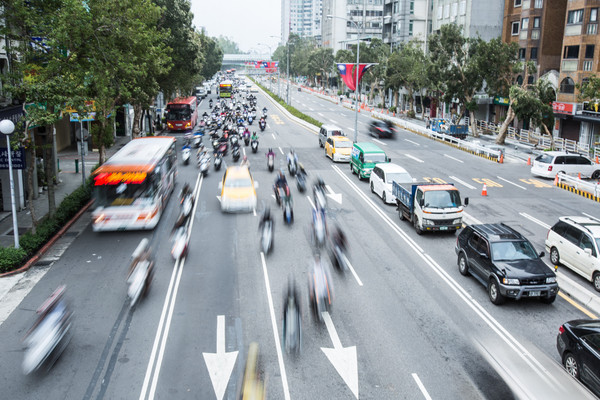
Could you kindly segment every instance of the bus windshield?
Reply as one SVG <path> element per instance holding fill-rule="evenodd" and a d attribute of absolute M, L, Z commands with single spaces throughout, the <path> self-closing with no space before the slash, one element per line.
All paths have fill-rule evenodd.
<path fill-rule="evenodd" d="M 129 206 L 132 205 L 147 206 L 153 204 L 153 200 L 156 193 L 156 188 L 149 178 L 140 183 L 121 183 L 114 185 L 100 185 L 94 187 L 94 198 L 97 207 Z"/>
<path fill-rule="evenodd" d="M 185 108 L 168 108 L 167 111 L 166 119 L 169 121 L 185 121 L 190 119 L 191 117 L 191 111 L 188 106 Z"/>

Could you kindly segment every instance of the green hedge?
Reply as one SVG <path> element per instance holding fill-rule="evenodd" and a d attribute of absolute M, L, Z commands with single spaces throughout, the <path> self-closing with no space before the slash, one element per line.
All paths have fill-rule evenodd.
<path fill-rule="evenodd" d="M 20 249 L 15 249 L 14 247 L 0 248 L 0 273 L 7 272 L 17 269 L 21 266 L 52 238 L 54 234 L 64 226 L 91 198 L 91 179 L 87 179 L 86 185 L 80 187 L 63 199 L 52 218 L 46 217 L 38 225 L 35 234 L 28 232 L 20 236 Z"/>
<path fill-rule="evenodd" d="M 282 99 L 278 96 L 270 91 L 265 87 L 260 84 L 254 79 L 250 78 L 264 91 L 277 102 L 285 108 L 289 112 L 296 117 L 301 119 L 316 126 L 320 128 L 323 124 L 323 123 L 299 111 L 293 107 L 289 105 Z"/>

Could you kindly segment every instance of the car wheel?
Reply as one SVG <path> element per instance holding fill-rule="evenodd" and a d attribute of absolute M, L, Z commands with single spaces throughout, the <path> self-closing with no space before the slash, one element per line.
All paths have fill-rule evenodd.
<path fill-rule="evenodd" d="M 350 163 L 350 167 L 352 175 L 353 174 L 355 174 L 354 168 L 352 164 L 353 163 Z"/>
<path fill-rule="evenodd" d="M 597 272 L 594 272 L 592 279 L 595 290 L 600 292 L 600 272 L 596 271 Z"/>
<path fill-rule="evenodd" d="M 418 235 L 421 235 L 423 232 L 421 228 L 419 226 L 418 217 L 414 216 L 413 220 L 413 224 L 416 232 Z"/>
<path fill-rule="evenodd" d="M 374 188 L 373 182 L 371 182 L 370 187 L 371 192 L 374 193 L 375 193 Z"/>
<path fill-rule="evenodd" d="M 597 170 L 593 172 L 591 176 L 592 179 L 599 179 L 600 177 L 600 170 Z"/>
<path fill-rule="evenodd" d="M 579 367 L 578 363 L 573 354 L 569 353 L 568 353 L 564 356 L 563 363 L 563 364 L 567 372 L 572 376 L 577 379 L 579 379 Z"/>
<path fill-rule="evenodd" d="M 470 275 L 467 261 L 465 256 L 464 253 L 460 253 L 458 259 L 458 267 L 459 271 L 463 276 L 467 276 Z"/>
<path fill-rule="evenodd" d="M 384 190 L 382 193 L 382 199 L 384 203 L 387 203 L 386 198 L 386 194 Z"/>
<path fill-rule="evenodd" d="M 550 251 L 550 259 L 551 261 L 554 266 L 560 265 L 560 257 L 557 248 L 553 247 L 552 247 Z"/>
<path fill-rule="evenodd" d="M 488 287 L 488 295 L 490 299 L 491 302 L 496 305 L 500 305 L 500 304 L 504 303 L 505 298 L 504 297 L 500 292 L 499 284 L 496 280 L 492 278 L 489 282 Z"/>

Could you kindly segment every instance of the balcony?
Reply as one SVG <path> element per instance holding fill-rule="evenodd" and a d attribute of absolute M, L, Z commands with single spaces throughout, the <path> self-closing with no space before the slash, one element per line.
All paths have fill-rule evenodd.
<path fill-rule="evenodd" d="M 561 72 L 573 72 L 577 71 L 578 64 L 578 60 L 574 59 L 576 60 L 563 60 L 562 65 Z"/>
<path fill-rule="evenodd" d="M 582 34 L 582 25 L 580 24 L 576 24 L 572 25 L 566 25 L 564 32 L 564 36 L 578 36 Z"/>

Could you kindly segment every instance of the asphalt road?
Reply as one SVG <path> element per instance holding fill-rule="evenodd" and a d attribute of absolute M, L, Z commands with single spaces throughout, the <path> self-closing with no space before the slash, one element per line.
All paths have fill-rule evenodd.
<path fill-rule="evenodd" d="M 3 398 L 20 399 L 132 399 L 216 398 L 215 392 L 224 393 L 223 398 L 234 399 L 239 390 L 249 344 L 256 341 L 260 347 L 262 377 L 266 379 L 268 399 L 356 398 L 371 399 L 444 399 L 511 398 L 511 391 L 473 343 L 493 341 L 512 357 L 529 362 L 543 374 L 559 378 L 538 365 L 538 352 L 556 366 L 555 336 L 561 322 L 586 316 L 561 297 L 552 306 L 533 301 L 508 302 L 500 307 L 490 304 L 484 286 L 458 273 L 454 251 L 455 235 L 430 233 L 418 237 L 409 223 L 400 221 L 394 207 L 386 205 L 369 191 L 368 183 L 351 174 L 347 164 L 333 164 L 318 146 L 316 135 L 289 120 L 260 94 L 258 108 L 269 107 L 268 128 L 261 135 L 258 154 L 245 147 L 258 188 L 259 205 L 256 214 L 221 214 L 217 188 L 223 173 L 212 170 L 206 178 L 199 178 L 196 165 L 179 166 L 177 192 L 185 182 L 197 185 L 199 196 L 194 212 L 189 257 L 176 263 L 170 257 L 170 231 L 180 207 L 173 196 L 160 223 L 153 232 L 94 233 L 89 225 L 0 328 L 0 337 L 4 337 L 0 367 Z M 510 162 L 500 165 L 410 133 L 401 131 L 396 140 L 380 143 L 394 162 L 404 166 L 415 178 L 454 183 L 471 201 L 467 209 L 471 222 L 505 222 L 527 235 L 540 252 L 547 230 L 542 224 L 553 224 L 560 215 L 594 214 L 598 204 L 553 187 L 550 182 L 532 178 L 523 163 Z M 265 154 L 267 147 L 276 149 L 276 166 L 292 146 L 307 169 L 310 183 L 320 175 L 342 201 L 329 200 L 328 224 L 339 224 L 348 236 L 353 273 L 333 274 L 335 304 L 326 325 L 313 320 L 308 307 L 307 273 L 315 252 L 310 241 L 311 200 L 297 190 L 291 178 L 295 223 L 285 227 L 271 192 L 275 175 L 267 171 Z M 66 284 L 75 313 L 75 337 L 50 374 L 25 378 L 20 371 L 22 356 L 20 339 L 33 322 L 35 310 L 59 284 Z M 150 238 L 157 257 L 157 269 L 151 292 L 132 312 L 127 308 L 125 278 L 129 256 L 143 236 Z M 289 280 L 294 279 L 303 295 L 303 351 L 297 358 L 280 352 L 283 295 Z M 293 93 L 292 103 L 302 111 L 346 128 L 353 127 L 353 112 L 305 93 Z M 265 206 L 270 206 L 276 219 L 275 251 L 264 259 L 259 252 L 258 216 Z M 366 134 L 367 117 L 361 115 L 359 140 L 370 140 Z M 489 189 L 487 198 L 480 195 L 484 181 Z M 226 164 L 234 163 L 228 154 Z"/>

